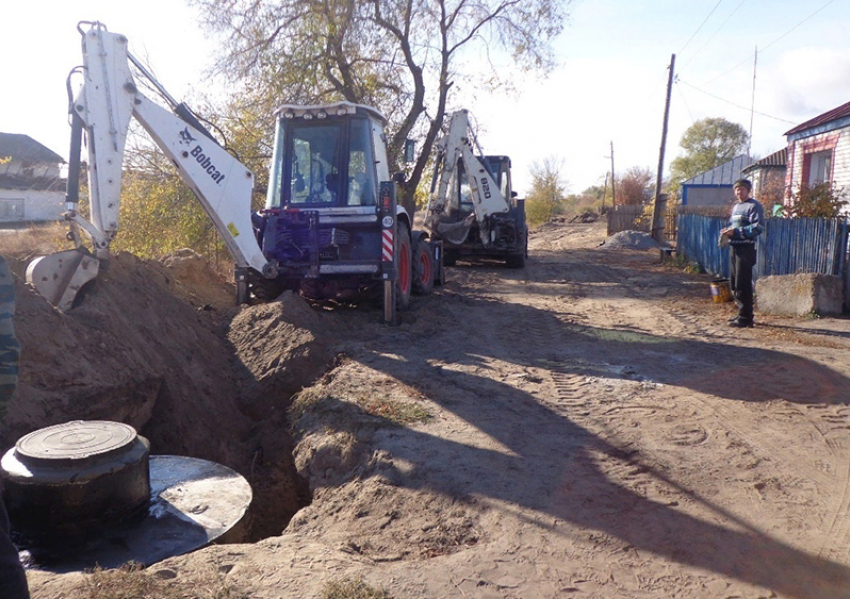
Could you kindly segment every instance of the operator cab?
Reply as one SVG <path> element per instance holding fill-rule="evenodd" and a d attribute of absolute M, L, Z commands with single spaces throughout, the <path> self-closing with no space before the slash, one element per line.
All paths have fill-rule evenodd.
<path fill-rule="evenodd" d="M 363 212 L 376 212 L 378 183 L 389 179 L 386 153 L 382 139 L 385 119 L 376 109 L 347 102 L 337 104 L 305 107 L 283 106 L 276 112 L 278 118 L 266 205 L 265 209 L 281 209 L 363 208 Z"/>
<path fill-rule="evenodd" d="M 485 160 L 501 192 L 503 198 L 504 198 L 513 205 L 515 204 L 513 199 L 515 196 L 512 191 L 511 170 L 511 159 L 507 156 L 500 155 L 498 156 L 484 156 Z"/>
<path fill-rule="evenodd" d="M 484 156 L 482 161 L 499 188 L 503 198 L 513 206 L 516 204 L 512 193 L 511 172 L 511 162 L 509 156 Z M 459 161 L 458 165 L 459 201 L 458 217 L 461 219 L 474 212 L 474 208 L 471 190 L 465 173 L 463 161 Z"/>

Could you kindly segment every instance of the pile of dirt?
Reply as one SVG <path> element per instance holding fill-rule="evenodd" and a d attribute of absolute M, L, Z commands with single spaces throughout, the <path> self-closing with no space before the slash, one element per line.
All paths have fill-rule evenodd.
<path fill-rule="evenodd" d="M 600 219 L 600 215 L 593 211 L 589 210 L 575 216 L 568 221 L 574 223 L 593 223 Z"/>
<path fill-rule="evenodd" d="M 18 264 L 16 331 L 22 346 L 19 387 L 0 432 L 3 451 L 25 434 L 47 426 L 73 420 L 110 420 L 128 423 L 151 441 L 152 453 L 182 455 L 212 460 L 237 470 L 251 482 L 255 493 L 252 538 L 279 533 L 294 513 L 309 501 L 309 490 L 294 468 L 286 409 L 293 393 L 322 375 L 333 357 L 332 349 L 319 340 L 322 321 L 301 299 L 290 294 L 268 305 L 234 308 L 228 287 L 196 253 L 175 256 L 162 262 L 146 261 L 120 252 L 81 298 L 78 306 L 66 313 L 59 312 L 23 281 Z"/>
<path fill-rule="evenodd" d="M 168 270 L 170 274 L 170 287 L 174 293 L 195 307 L 205 308 L 226 309 L 234 304 L 235 290 L 233 285 L 219 277 L 205 257 L 186 247 L 163 258 L 161 262 Z"/>
<path fill-rule="evenodd" d="M 626 230 L 615 234 L 607 238 L 599 249 L 623 249 L 642 250 L 657 249 L 659 246 L 656 240 L 651 237 L 648 233 L 638 231 Z"/>

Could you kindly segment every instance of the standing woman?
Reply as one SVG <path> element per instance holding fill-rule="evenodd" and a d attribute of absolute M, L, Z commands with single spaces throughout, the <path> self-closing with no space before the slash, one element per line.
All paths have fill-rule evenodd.
<path fill-rule="evenodd" d="M 731 249 L 730 284 L 738 309 L 738 315 L 730 321 L 730 326 L 741 328 L 753 327 L 753 272 L 756 262 L 756 239 L 764 230 L 764 211 L 762 206 L 755 198 L 749 197 L 753 186 L 748 179 L 738 179 L 733 187 L 737 201 L 733 208 L 729 226 L 721 231 L 721 236 L 728 239 Z"/>

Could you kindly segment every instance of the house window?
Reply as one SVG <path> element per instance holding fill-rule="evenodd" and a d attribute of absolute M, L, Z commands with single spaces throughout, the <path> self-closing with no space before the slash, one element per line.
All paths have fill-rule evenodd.
<path fill-rule="evenodd" d="M 810 187 L 826 182 L 830 181 L 832 157 L 832 149 L 811 153 L 805 155 L 803 168 L 804 172 L 803 182 Z"/>
<path fill-rule="evenodd" d="M 24 218 L 24 199 L 2 199 L 0 202 L 0 220 L 20 220 Z"/>

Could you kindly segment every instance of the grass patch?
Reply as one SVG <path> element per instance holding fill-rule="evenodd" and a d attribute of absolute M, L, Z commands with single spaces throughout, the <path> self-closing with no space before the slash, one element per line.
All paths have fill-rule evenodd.
<path fill-rule="evenodd" d="M 406 426 L 420 422 L 428 422 L 434 417 L 430 412 L 421 406 L 411 402 L 390 399 L 379 397 L 377 398 L 361 399 L 359 402 L 365 411 L 369 414 L 383 418 L 391 422 L 399 425 Z"/>
<path fill-rule="evenodd" d="M 382 588 L 376 588 L 369 585 L 361 579 L 353 579 L 347 578 L 336 581 L 332 581 L 326 584 L 322 592 L 321 599 L 392 599 L 392 597 L 387 591 Z"/>
<path fill-rule="evenodd" d="M 704 272 L 698 263 L 694 261 L 690 261 L 684 256 L 683 256 L 677 254 L 673 256 L 665 258 L 664 262 L 689 274 L 700 274 Z"/>
<path fill-rule="evenodd" d="M 145 570 L 140 564 L 128 564 L 119 568 L 108 570 L 96 568 L 86 577 L 81 594 L 77 595 L 78 599 L 246 599 L 247 595 L 223 580 L 222 575 L 216 571 L 201 575 L 196 579 L 178 582 L 161 578 Z"/>

